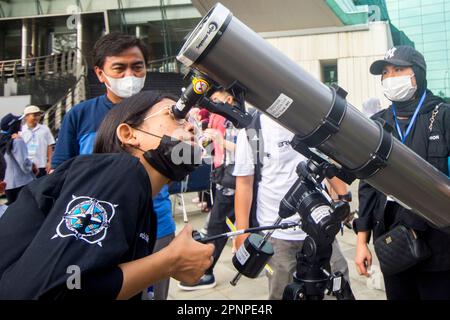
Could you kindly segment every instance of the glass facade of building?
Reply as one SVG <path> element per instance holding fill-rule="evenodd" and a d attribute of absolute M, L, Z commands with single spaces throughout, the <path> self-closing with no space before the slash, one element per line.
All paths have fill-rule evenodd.
<path fill-rule="evenodd" d="M 406 34 L 414 43 L 417 50 L 424 54 L 427 64 L 427 71 L 428 87 L 437 95 L 450 97 L 450 0 L 385 0 L 390 20 L 395 26 Z"/>

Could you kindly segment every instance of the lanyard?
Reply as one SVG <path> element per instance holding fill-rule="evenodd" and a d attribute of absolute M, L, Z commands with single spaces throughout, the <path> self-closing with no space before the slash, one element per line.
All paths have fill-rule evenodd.
<path fill-rule="evenodd" d="M 24 142 L 27 144 L 30 142 L 34 142 L 36 138 L 36 132 L 38 128 L 34 128 L 32 129 L 27 126 L 27 130 L 29 130 L 31 134 L 31 138 L 27 141 Z"/>
<path fill-rule="evenodd" d="M 426 93 L 425 91 L 418 105 L 410 122 L 404 134 L 403 133 L 398 122 L 397 117 L 395 105 L 393 103 L 393 108 L 392 108 L 394 116 L 394 119 L 396 126 L 397 131 L 400 138 L 403 144 L 405 143 L 406 139 L 410 132 L 415 122 L 426 97 Z"/>

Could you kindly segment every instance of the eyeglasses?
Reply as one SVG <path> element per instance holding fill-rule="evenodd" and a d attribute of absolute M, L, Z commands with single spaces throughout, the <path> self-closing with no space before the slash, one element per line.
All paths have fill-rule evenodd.
<path fill-rule="evenodd" d="M 154 117 L 167 110 L 168 112 L 168 113 L 175 122 L 177 122 L 178 125 L 183 126 L 187 123 L 187 120 L 185 119 L 176 119 L 174 115 L 172 110 L 172 106 L 167 106 L 152 114 L 143 119 L 145 120 L 144 121 L 150 118 Z"/>

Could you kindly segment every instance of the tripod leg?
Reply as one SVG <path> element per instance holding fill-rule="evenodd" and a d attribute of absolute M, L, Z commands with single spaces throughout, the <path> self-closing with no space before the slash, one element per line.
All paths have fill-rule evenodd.
<path fill-rule="evenodd" d="M 282 300 L 306 300 L 307 298 L 304 285 L 301 283 L 294 282 L 286 286 L 285 291 L 284 289 Z"/>
<path fill-rule="evenodd" d="M 341 290 L 334 293 L 334 296 L 335 294 L 337 300 L 356 300 L 353 293 L 349 283 L 348 280 L 347 282 L 343 276 L 342 279 Z"/>

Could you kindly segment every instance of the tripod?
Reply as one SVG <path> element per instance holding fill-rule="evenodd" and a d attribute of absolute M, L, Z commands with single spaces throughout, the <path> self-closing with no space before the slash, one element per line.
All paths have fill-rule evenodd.
<path fill-rule="evenodd" d="M 294 281 L 285 288 L 283 295 L 283 300 L 324 300 L 325 289 L 331 292 L 336 296 L 338 300 L 343 300 L 347 298 L 344 291 L 348 285 L 341 272 L 331 273 L 327 271 L 332 251 L 332 245 L 330 244 L 323 247 L 318 247 L 313 239 L 308 236 L 305 240 L 302 249 L 297 253 L 296 258 L 297 262 L 296 271 L 293 276 Z"/>
<path fill-rule="evenodd" d="M 290 189 L 280 203 L 279 216 L 285 218 L 297 213 L 301 216 L 302 228 L 307 235 L 302 248 L 296 255 L 296 271 L 293 276 L 294 280 L 291 284 L 287 285 L 283 294 L 283 299 L 290 300 L 322 300 L 326 289 L 335 294 L 338 299 L 345 299 L 344 290 L 349 290 L 349 284 L 345 282 L 342 272 L 332 273 L 328 271 L 332 252 L 332 244 L 340 228 L 342 221 L 350 214 L 350 205 L 345 201 L 332 202 L 321 184 L 324 178 L 331 178 L 339 174 L 338 168 L 316 155 L 315 155 L 305 147 L 301 149 L 303 154 L 308 154 L 311 158 L 305 163 L 300 163 L 296 170 L 299 178 Z"/>

